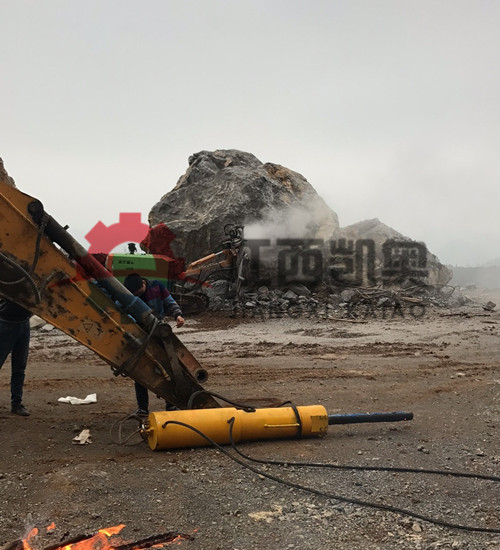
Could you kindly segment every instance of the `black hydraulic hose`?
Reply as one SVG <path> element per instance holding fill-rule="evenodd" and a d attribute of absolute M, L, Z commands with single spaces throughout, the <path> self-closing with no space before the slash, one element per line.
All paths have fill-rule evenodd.
<path fill-rule="evenodd" d="M 14 281 L 8 281 L 0 280 L 0 285 L 17 285 L 25 281 L 27 281 L 33 291 L 36 303 L 39 304 L 41 300 L 40 294 L 35 282 L 32 278 L 29 272 L 24 269 L 20 264 L 11 259 L 3 253 L 0 253 L 0 257 L 1 261 L 4 261 L 9 264 L 12 268 L 16 269 L 21 273 L 22 277 Z"/>
<path fill-rule="evenodd" d="M 28 206 L 28 211 L 36 224 L 40 225 L 46 221 L 45 233 L 49 239 L 57 244 L 75 260 L 89 278 L 94 279 L 110 294 L 112 298 L 120 303 L 125 311 L 135 318 L 140 326 L 149 332 L 154 325 L 156 318 L 152 311 L 142 299 L 133 295 L 101 264 L 75 239 L 70 235 L 66 229 L 44 211 L 43 204 L 38 200 L 34 200 Z"/>
<path fill-rule="evenodd" d="M 465 531 L 474 532 L 479 532 L 493 534 L 500 534 L 500 528 L 490 528 L 459 524 L 438 519 L 409 510 L 389 505 L 381 504 L 331 493 L 289 481 L 260 469 L 253 466 L 245 460 L 264 463 L 265 461 L 256 460 L 243 454 L 236 446 L 233 436 L 234 417 L 228 421 L 230 440 L 233 450 L 237 452 L 242 458 L 235 456 L 204 433 L 193 426 L 179 421 L 167 421 L 161 426 L 164 428 L 169 424 L 182 426 L 198 434 L 219 451 L 235 462 L 247 469 L 261 476 L 289 487 L 320 496 L 363 507 L 371 508 L 403 515 L 431 523 L 443 527 Z M 270 460 L 268 464 L 274 464 Z M 290 463 L 285 463 L 288 465 L 295 465 Z M 498 479 L 492 479 L 494 482 Z M 445 475 L 449 475 L 448 471 Z"/>

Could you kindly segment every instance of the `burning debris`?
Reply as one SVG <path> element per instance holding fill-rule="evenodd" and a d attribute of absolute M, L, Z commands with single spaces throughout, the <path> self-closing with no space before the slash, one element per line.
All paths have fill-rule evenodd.
<path fill-rule="evenodd" d="M 75 536 L 67 539 L 68 533 L 64 534 L 62 539 L 57 543 L 41 547 L 34 542 L 40 533 L 37 528 L 33 528 L 25 538 L 16 540 L 1 547 L 0 550 L 144 550 L 152 548 L 158 549 L 175 544 L 180 544 L 184 541 L 189 540 L 194 540 L 194 536 L 175 532 L 169 532 L 151 536 L 134 542 L 127 542 L 117 535 L 126 527 L 122 524 L 112 527 L 101 529 L 94 535 L 86 534 Z M 53 524 L 46 528 L 46 532 L 53 534 L 56 526 Z"/>

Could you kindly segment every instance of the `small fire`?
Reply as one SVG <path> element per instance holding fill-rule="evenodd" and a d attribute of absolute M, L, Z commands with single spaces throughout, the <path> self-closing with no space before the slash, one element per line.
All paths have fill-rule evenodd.
<path fill-rule="evenodd" d="M 33 528 L 28 534 L 24 540 L 23 538 L 23 550 L 32 550 L 31 545 L 30 547 L 29 541 L 31 540 L 38 535 L 38 530 L 37 528 Z"/>
<path fill-rule="evenodd" d="M 114 548 L 114 545 L 110 545 L 109 539 L 119 533 L 125 526 L 122 524 L 117 526 L 100 529 L 96 535 L 87 539 L 65 546 L 63 550 L 106 550 Z M 121 539 L 115 542 L 122 542 Z"/>
<path fill-rule="evenodd" d="M 192 536 L 178 533 L 167 533 L 150 537 L 147 539 L 133 543 L 128 543 L 117 536 L 125 526 L 124 523 L 116 526 L 104 528 L 99 530 L 96 535 L 79 537 L 78 540 L 74 540 L 63 542 L 57 547 L 52 545 L 50 550 L 130 550 L 155 549 L 161 548 L 168 545 L 175 544 L 180 545 L 185 540 L 192 540 Z M 37 536 L 39 532 L 37 528 L 33 528 L 22 541 L 23 550 L 36 550 L 31 541 Z M 46 528 L 46 532 L 52 532 L 55 528 L 55 524 L 53 523 Z"/>
<path fill-rule="evenodd" d="M 86 537 L 85 539 L 69 544 L 62 543 L 60 547 L 64 550 L 111 550 L 115 547 L 109 543 L 109 539 L 119 533 L 126 525 L 120 525 L 99 530 L 97 534 L 91 537 Z M 24 540 L 23 538 L 23 550 L 34 550 L 30 541 L 39 534 L 38 528 L 33 528 Z M 47 533 L 55 530 L 55 524 L 53 523 L 46 528 Z"/>

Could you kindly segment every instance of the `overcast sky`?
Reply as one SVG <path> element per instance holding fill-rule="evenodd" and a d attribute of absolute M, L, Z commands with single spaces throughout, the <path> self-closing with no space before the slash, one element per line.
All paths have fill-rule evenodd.
<path fill-rule="evenodd" d="M 170 190 L 187 168 L 189 155 L 203 149 L 235 148 L 254 153 L 261 161 L 279 163 L 304 175 L 337 214 L 342 226 L 374 216 L 411 238 L 425 242 L 446 264 L 475 265 L 500 257 L 499 211 L 500 91 L 500 1 L 311 0 L 139 0 L 0 0 L 0 156 L 20 189 L 40 199 L 51 214 L 86 246 L 84 235 L 99 221 L 116 224 L 119 212 L 141 212 L 145 222 L 151 206 Z"/>

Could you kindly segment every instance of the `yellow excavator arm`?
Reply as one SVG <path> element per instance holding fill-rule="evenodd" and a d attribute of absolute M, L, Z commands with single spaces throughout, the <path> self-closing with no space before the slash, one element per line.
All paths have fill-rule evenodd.
<path fill-rule="evenodd" d="M 201 384 L 207 379 L 207 372 L 173 333 L 168 323 L 159 322 L 150 309 L 141 299 L 134 296 L 70 235 L 67 230 L 46 213 L 41 202 L 0 180 L 0 296 L 16 303 L 39 316 L 92 350 L 110 365 L 114 374 L 128 376 L 180 408 L 186 408 L 193 394 L 197 394 L 196 400 L 191 399 L 192 406 L 197 408 L 218 407 L 218 402 L 203 392 Z"/>

